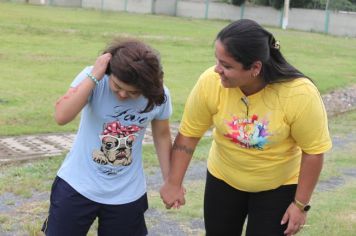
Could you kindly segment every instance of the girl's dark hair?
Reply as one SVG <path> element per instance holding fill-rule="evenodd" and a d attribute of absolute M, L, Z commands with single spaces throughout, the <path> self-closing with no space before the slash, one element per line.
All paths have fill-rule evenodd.
<path fill-rule="evenodd" d="M 231 23 L 219 32 L 216 38 L 218 40 L 224 45 L 225 49 L 234 59 L 242 64 L 245 69 L 250 69 L 252 65 L 255 61 L 262 61 L 262 68 L 260 74 L 263 79 L 268 83 L 277 82 L 292 79 L 299 77 L 306 77 L 304 74 L 288 63 L 279 50 L 279 44 L 275 39 L 273 35 L 253 20 L 243 19 Z"/>
<path fill-rule="evenodd" d="M 148 99 L 147 105 L 141 113 L 151 111 L 155 105 L 162 105 L 166 100 L 166 96 L 164 92 L 163 81 L 163 77 L 164 73 L 162 69 L 158 52 L 153 49 L 146 44 L 136 39 L 127 39 L 115 38 L 103 53 L 111 53 L 112 57 L 108 66 L 106 74 L 112 74 L 121 81 L 137 88 L 141 91 L 142 95 Z"/>

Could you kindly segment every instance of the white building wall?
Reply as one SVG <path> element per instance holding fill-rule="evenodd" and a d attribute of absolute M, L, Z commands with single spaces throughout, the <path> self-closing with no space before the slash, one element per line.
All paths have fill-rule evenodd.
<path fill-rule="evenodd" d="M 155 8 L 154 13 L 157 14 L 169 15 L 174 16 L 176 13 L 176 8 L 177 4 L 176 1 L 178 0 L 155 0 Z"/>
<path fill-rule="evenodd" d="M 281 11 L 271 7 L 255 6 L 251 7 L 246 7 L 244 13 L 243 18 L 247 19 L 251 19 L 254 20 L 260 24 L 265 25 L 267 25 L 279 27 L 280 25 Z"/>
<path fill-rule="evenodd" d="M 127 10 L 128 12 L 137 13 L 151 13 L 152 4 L 152 0 L 128 0 L 127 5 Z"/>
<path fill-rule="evenodd" d="M 114 11 L 125 11 L 125 0 L 105 0 L 104 2 L 103 0 L 102 8 L 103 10 Z"/>
<path fill-rule="evenodd" d="M 82 7 L 84 8 L 88 8 L 101 9 L 102 7 L 102 0 L 82 0 Z"/>
<path fill-rule="evenodd" d="M 241 8 L 239 7 L 228 4 L 224 4 L 214 3 L 214 2 L 209 4 L 209 8 L 208 17 L 210 19 L 216 19 L 231 20 L 235 20 L 240 19 L 241 12 Z"/>
<path fill-rule="evenodd" d="M 239 7 L 224 3 L 212 2 L 206 3 L 206 1 L 188 0 L 28 0 L 32 4 L 49 4 L 61 6 L 68 6 L 99 9 L 103 10 L 118 11 L 124 11 L 148 14 L 152 13 L 157 14 L 175 15 L 180 17 L 201 18 L 229 20 L 237 20 L 241 18 L 241 8 Z M 324 10 L 300 9 L 292 8 L 289 12 L 289 22 L 287 28 L 307 31 L 311 31 L 323 33 L 327 28 L 329 34 L 343 36 L 356 37 L 356 14 L 347 14 L 335 12 L 331 12 L 329 16 L 329 26 L 325 27 L 326 18 Z M 280 11 L 270 7 L 256 6 L 245 6 L 243 13 L 243 18 L 247 18 L 252 19 L 263 25 L 279 27 L 282 15 Z M 14 0 L 20 2 L 26 2 L 19 0 Z"/>
<path fill-rule="evenodd" d="M 289 21 L 287 28 L 300 30 L 307 31 L 323 32 L 325 24 L 324 23 L 325 17 L 325 13 L 324 11 L 309 9 L 291 9 L 289 12 Z"/>
<path fill-rule="evenodd" d="M 206 5 L 199 2 L 183 1 L 179 1 L 177 5 L 177 16 L 184 17 L 199 18 L 203 18 L 205 17 Z"/>
<path fill-rule="evenodd" d="M 349 13 L 345 13 L 331 12 L 330 16 L 329 17 L 329 26 L 328 31 L 330 34 L 347 36 L 352 37 L 356 37 L 356 13 L 351 14 Z"/>
<path fill-rule="evenodd" d="M 56 6 L 75 7 L 81 7 L 81 0 L 41 0 L 45 3 L 46 2 L 52 3 L 50 4 Z"/>

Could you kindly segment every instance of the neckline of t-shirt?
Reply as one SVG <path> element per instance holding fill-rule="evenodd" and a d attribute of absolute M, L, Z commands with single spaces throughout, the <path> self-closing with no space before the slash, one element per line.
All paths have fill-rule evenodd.
<path fill-rule="evenodd" d="M 250 100 L 254 100 L 260 98 L 264 92 L 264 91 L 269 85 L 268 83 L 267 85 L 255 93 L 246 96 L 240 88 L 241 87 L 237 87 L 236 89 L 241 97 L 242 98 L 246 98 Z"/>

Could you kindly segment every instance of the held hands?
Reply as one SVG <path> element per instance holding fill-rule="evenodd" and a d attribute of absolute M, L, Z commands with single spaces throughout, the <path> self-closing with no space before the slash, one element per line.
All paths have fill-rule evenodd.
<path fill-rule="evenodd" d="M 283 233 L 287 236 L 292 236 L 298 233 L 304 226 L 307 217 L 306 212 L 301 211 L 294 203 L 291 203 L 287 209 L 282 219 L 281 223 L 282 225 L 288 223 L 287 229 Z"/>
<path fill-rule="evenodd" d="M 186 191 L 185 191 L 184 187 L 180 186 L 176 186 L 168 183 L 169 182 L 165 182 L 163 186 L 161 187 L 160 191 L 160 195 L 162 200 L 166 207 L 166 209 L 171 209 L 172 207 L 177 209 L 181 206 L 185 204 L 185 200 L 184 196 Z"/>
<path fill-rule="evenodd" d="M 91 73 L 99 82 L 103 77 L 106 71 L 107 67 L 109 64 L 110 60 L 112 56 L 110 53 L 105 53 L 97 58 Z"/>

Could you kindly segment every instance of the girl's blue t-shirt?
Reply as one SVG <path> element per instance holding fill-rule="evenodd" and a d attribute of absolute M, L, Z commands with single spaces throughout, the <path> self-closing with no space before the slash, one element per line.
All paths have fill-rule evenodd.
<path fill-rule="evenodd" d="M 93 91 L 82 111 L 80 123 L 78 131 L 72 147 L 62 164 L 57 174 L 61 178 L 74 188 L 78 192 L 87 198 L 98 203 L 109 204 L 123 204 L 135 201 L 141 197 L 146 191 L 146 184 L 142 160 L 142 144 L 145 132 L 151 121 L 155 119 L 160 120 L 168 119 L 172 113 L 172 108 L 169 90 L 165 87 L 166 100 L 164 104 L 155 107 L 150 112 L 144 113 L 140 112 L 147 106 L 147 99 L 141 95 L 141 96 L 135 99 L 118 100 L 116 94 L 110 89 L 109 82 L 109 78 L 106 74 Z M 92 71 L 92 67 L 86 67 L 72 82 L 71 87 L 76 87 L 81 81 L 87 77 L 87 73 Z"/>

